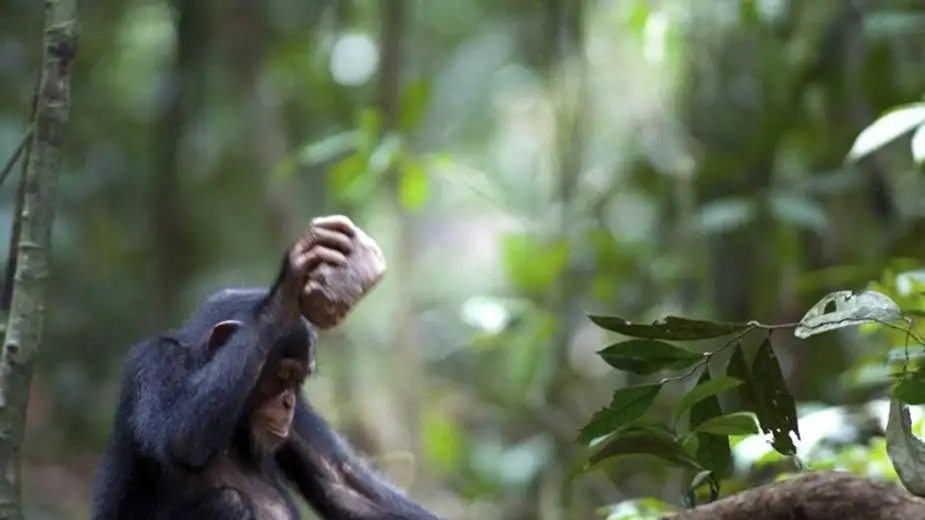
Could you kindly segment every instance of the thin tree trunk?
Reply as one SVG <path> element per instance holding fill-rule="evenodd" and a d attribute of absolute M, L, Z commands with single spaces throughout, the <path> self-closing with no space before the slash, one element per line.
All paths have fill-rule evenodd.
<path fill-rule="evenodd" d="M 394 243 L 396 254 L 395 268 L 392 276 L 395 281 L 396 291 L 395 321 L 396 325 L 393 347 L 395 353 L 392 372 L 396 378 L 397 394 L 400 398 L 401 417 L 409 437 L 409 449 L 416 461 L 422 461 L 420 433 L 421 419 L 421 360 L 413 328 L 413 293 L 411 286 L 413 280 L 415 248 L 410 220 L 401 205 L 396 171 L 391 171 L 388 176 L 397 229 Z M 380 0 L 381 33 L 380 38 L 380 69 L 378 81 L 377 104 L 382 116 L 383 136 L 396 129 L 398 116 L 404 43 L 407 19 L 407 0 Z M 414 484 L 418 488 L 427 482 L 424 465 L 419 463 Z"/>
<path fill-rule="evenodd" d="M 70 110 L 70 84 L 71 66 L 77 50 L 76 0 L 45 0 L 44 49 L 42 66 L 33 122 L 33 133 L 26 164 L 22 212 L 14 217 L 21 220 L 15 272 L 8 325 L 0 361 L 0 519 L 19 520 L 23 518 L 21 498 L 21 458 L 24 427 L 35 354 L 41 342 L 43 333 L 49 249 L 54 215 L 57 178 L 60 166 L 64 133 Z"/>
<path fill-rule="evenodd" d="M 207 6 L 200 0 L 178 0 L 174 4 L 179 14 L 177 25 L 178 42 L 173 65 L 161 87 L 162 114 L 156 126 L 152 150 L 155 156 L 155 178 L 152 193 L 154 250 L 155 268 L 153 327 L 161 330 L 178 317 L 179 301 L 182 289 L 192 274 L 196 255 L 194 238 L 190 229 L 180 178 L 180 160 L 182 137 L 190 117 L 190 107 L 194 106 L 193 92 L 196 79 L 202 68 L 203 42 L 203 28 Z"/>
<path fill-rule="evenodd" d="M 557 234 L 559 239 L 569 240 L 574 231 L 572 216 L 576 210 L 574 192 L 582 172 L 585 147 L 588 107 L 586 62 L 584 56 L 584 0 L 544 0 L 543 5 L 543 48 L 539 61 L 545 70 L 548 87 L 555 97 L 556 116 L 555 120 L 556 198 L 562 209 Z M 568 409 L 567 389 L 571 378 L 569 349 L 572 338 L 583 319 L 578 302 L 588 289 L 574 263 L 570 261 L 554 285 L 546 303 L 557 318 L 558 326 L 549 346 L 551 372 L 546 382 L 545 399 L 547 408 Z M 531 515 L 542 520 L 556 520 L 572 517 L 571 494 L 563 479 L 566 469 L 561 461 L 570 459 L 572 444 L 556 437 L 554 441 L 552 461 L 543 471 L 531 491 Z"/>

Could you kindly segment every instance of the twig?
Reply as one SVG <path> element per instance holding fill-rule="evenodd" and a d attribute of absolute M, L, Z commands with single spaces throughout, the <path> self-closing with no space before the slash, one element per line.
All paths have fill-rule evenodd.
<path fill-rule="evenodd" d="M 668 382 L 679 381 L 686 379 L 691 376 L 702 367 L 708 365 L 713 356 L 725 350 L 734 344 L 738 344 L 743 337 L 752 332 L 759 329 L 769 329 L 757 322 L 749 322 L 749 326 L 745 329 L 736 333 L 720 347 L 713 351 L 705 353 L 703 359 L 694 364 L 692 368 L 686 372 L 677 376 L 663 378 L 659 384 L 664 384 Z"/>
<path fill-rule="evenodd" d="M 1 186 L 23 152 L 32 136 L 34 125 L 30 123 L 23 136 L 20 142 L 14 150 L 12 154 L 0 172 L 0 186 Z"/>

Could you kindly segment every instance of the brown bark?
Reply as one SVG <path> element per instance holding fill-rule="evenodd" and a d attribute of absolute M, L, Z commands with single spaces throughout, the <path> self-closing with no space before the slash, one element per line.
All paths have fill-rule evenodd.
<path fill-rule="evenodd" d="M 742 492 L 716 502 L 698 507 L 667 518 L 673 520 L 925 520 L 925 500 L 886 484 L 874 482 L 851 474 L 838 472 L 816 472 Z"/>

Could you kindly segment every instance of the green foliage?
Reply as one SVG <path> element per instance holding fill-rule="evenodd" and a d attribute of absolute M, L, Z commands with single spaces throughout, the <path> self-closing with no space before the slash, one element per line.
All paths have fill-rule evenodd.
<path fill-rule="evenodd" d="M 809 309 L 799 323 L 770 326 L 755 322 L 737 324 L 670 317 L 651 325 L 635 324 L 621 318 L 597 315 L 590 317 L 597 326 L 636 338 L 615 343 L 597 353 L 613 367 L 643 375 L 650 375 L 663 370 L 688 372 L 658 383 L 624 388 L 617 391 L 611 404 L 594 415 L 589 423 L 580 431 L 579 440 L 585 443 L 602 438 L 593 448 L 588 460 L 577 472 L 598 468 L 601 462 L 635 454 L 653 455 L 664 462 L 689 469 L 700 468 L 689 486 L 690 495 L 709 482 L 712 497 L 718 493 L 720 479 L 728 474 L 732 461 L 729 438 L 763 433 L 770 436 L 772 446 L 780 455 L 791 456 L 796 454 L 793 436 L 800 438 L 796 404 L 788 389 L 771 341 L 771 332 L 783 328 L 793 328 L 795 336 L 802 338 L 847 327 L 876 325 L 903 334 L 907 343 L 911 337 L 925 348 L 925 342 L 915 332 L 914 313 L 906 312 L 885 292 L 871 289 L 860 292 L 836 291 L 825 296 Z M 925 403 L 925 383 L 921 370 L 906 370 L 911 358 L 905 354 L 901 372 L 896 375 L 887 430 L 886 451 L 900 480 L 914 493 L 925 495 L 925 445 L 913 432 L 906 403 Z M 644 417 L 665 381 L 688 378 L 701 365 L 703 370 L 697 384 L 681 396 L 674 408 L 670 429 Z M 663 340 L 685 341 L 722 338 L 730 335 L 731 339 L 716 349 L 701 355 L 671 345 Z M 767 331 L 750 364 L 740 341 L 745 335 L 760 328 Z M 708 367 L 709 360 L 716 354 L 732 347 L 725 375 L 712 378 Z M 717 395 L 734 390 L 743 410 L 725 414 Z M 689 432 L 679 437 L 675 430 L 678 420 L 690 411 Z M 907 284 L 919 283 L 919 278 L 907 276 L 895 278 Z M 905 319 L 908 326 L 903 328 L 890 324 L 897 319 Z"/>
<path fill-rule="evenodd" d="M 431 83 L 423 79 L 419 79 L 409 83 L 402 92 L 399 104 L 399 118 L 398 129 L 407 135 L 416 129 L 424 115 L 431 98 Z"/>
<path fill-rule="evenodd" d="M 783 454 L 795 454 L 795 448 L 789 433 L 793 432 L 799 439 L 799 432 L 795 402 L 786 387 L 786 383 L 778 360 L 771 345 L 770 338 L 765 338 L 758 350 L 752 364 L 750 374 L 756 396 L 754 411 L 757 415 L 763 431 L 772 435 L 773 439 L 772 444 L 777 451 Z"/>
<path fill-rule="evenodd" d="M 649 375 L 662 370 L 680 370 L 688 367 L 701 360 L 703 355 L 661 341 L 645 339 L 633 339 L 610 345 L 597 353 L 611 366 L 617 369 L 626 371 L 641 375 Z"/>
<path fill-rule="evenodd" d="M 608 434 L 613 431 L 640 418 L 652 404 L 662 388 L 662 384 L 650 384 L 623 388 L 615 391 L 609 405 L 605 408 L 596 412 L 589 422 L 579 433 L 580 442 L 588 443 L 598 437 Z"/>
<path fill-rule="evenodd" d="M 467 448 L 467 438 L 458 426 L 447 418 L 442 410 L 431 409 L 425 414 L 422 429 L 422 438 L 423 446 L 428 461 L 440 470 L 448 471 L 458 467 L 462 460 Z"/>
<path fill-rule="evenodd" d="M 758 432 L 758 425 L 756 416 L 752 413 L 748 412 L 737 412 L 730 414 L 712 417 L 701 423 L 692 430 L 696 433 L 703 433 L 727 437 L 731 435 L 746 435 L 753 434 Z"/>
<path fill-rule="evenodd" d="M 622 318 L 611 316 L 593 316 L 589 318 L 599 327 L 631 337 L 664 340 L 687 341 L 713 339 L 744 331 L 749 328 L 750 324 L 727 323 L 696 320 L 670 316 L 659 322 L 648 325 L 632 323 Z"/>
<path fill-rule="evenodd" d="M 570 253 L 569 243 L 562 239 L 543 240 L 533 234 L 507 234 L 501 238 L 502 260 L 507 275 L 518 290 L 529 295 L 539 295 L 545 293 L 562 272 L 568 261 Z"/>
<path fill-rule="evenodd" d="M 704 469 L 680 443 L 678 438 L 670 432 L 656 426 L 636 426 L 620 430 L 607 437 L 593 447 L 590 455 L 581 471 L 587 471 L 600 467 L 602 463 L 607 462 L 612 463 L 623 457 L 640 455 L 656 459 L 669 465 L 699 471 Z"/>
<path fill-rule="evenodd" d="M 698 473 L 690 483 L 690 489 L 696 489 L 702 485 L 701 479 L 708 478 L 711 488 L 718 488 L 718 479 L 727 475 L 732 464 L 732 455 L 727 436 L 717 435 L 701 429 L 708 422 L 721 416 L 723 412 L 716 392 L 712 391 L 723 386 L 714 384 L 713 381 L 721 381 L 725 378 L 712 379 L 709 370 L 704 370 L 695 388 L 682 397 L 679 406 L 686 404 L 685 401 L 696 401 L 691 404 L 689 422 L 691 432 L 685 445 L 699 463 L 710 472 L 706 474 Z M 703 390 L 709 389 L 710 393 Z"/>
<path fill-rule="evenodd" d="M 401 165 L 399 186 L 400 200 L 402 205 L 406 210 L 413 211 L 419 210 L 427 202 L 429 191 L 429 179 L 426 171 L 419 160 L 410 156 L 404 160 Z"/>
<path fill-rule="evenodd" d="M 681 378 L 689 376 L 698 366 L 705 366 L 714 355 L 733 346 L 725 375 L 715 378 L 705 369 L 696 385 L 682 396 L 675 407 L 672 424 L 690 410 L 689 432 L 683 440 L 671 429 L 665 429 L 660 443 L 647 443 L 641 448 L 650 456 L 656 449 L 665 448 L 662 459 L 677 464 L 689 459 L 679 456 L 678 447 L 709 472 L 696 477 L 710 481 L 712 488 L 718 488 L 717 478 L 726 475 L 731 465 L 730 436 L 750 435 L 760 432 L 770 435 L 774 449 L 782 455 L 794 455 L 796 450 L 791 433 L 800 439 L 795 401 L 787 388 L 783 373 L 771 342 L 771 331 L 784 327 L 792 327 L 796 336 L 805 338 L 822 332 L 871 323 L 885 323 L 903 316 L 899 306 L 888 295 L 870 290 L 858 293 L 839 291 L 826 296 L 810 309 L 797 325 L 769 326 L 754 322 L 743 324 L 716 322 L 670 317 L 651 325 L 641 325 L 616 317 L 595 315 L 590 318 L 598 326 L 635 338 L 610 345 L 597 353 L 612 367 L 644 375 L 650 375 L 663 370 L 688 370 Z M 627 432 L 635 430 L 661 389 L 662 383 L 618 389 L 609 407 L 597 412 L 580 432 L 579 440 L 586 443 L 605 436 L 604 445 L 620 439 L 616 450 L 596 449 L 584 470 L 595 467 L 594 461 L 610 458 L 612 453 L 625 455 L 640 444 L 623 440 Z M 702 355 L 668 344 L 665 340 L 684 341 L 714 339 L 731 335 L 732 339 L 717 349 Z M 769 332 L 759 345 L 751 364 L 747 359 L 740 340 L 746 333 L 765 328 Z M 733 389 L 745 410 L 724 414 L 717 396 Z M 894 392 L 912 396 L 918 392 L 918 380 L 913 374 L 899 380 Z M 702 483 L 692 482 L 692 490 Z"/>
<path fill-rule="evenodd" d="M 913 371 L 900 374 L 896 383 L 892 391 L 892 395 L 901 402 L 912 405 L 920 405 L 925 404 L 925 372 L 920 368 Z"/>
<path fill-rule="evenodd" d="M 674 410 L 673 417 L 675 423 L 693 406 L 708 398 L 713 398 L 717 395 L 737 387 L 744 381 L 732 377 L 724 376 L 710 379 L 708 371 L 704 371 L 704 373 L 697 385 L 680 399 Z"/>

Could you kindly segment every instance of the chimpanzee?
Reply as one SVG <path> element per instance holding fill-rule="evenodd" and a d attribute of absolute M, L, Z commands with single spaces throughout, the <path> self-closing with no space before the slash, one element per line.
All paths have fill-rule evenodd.
<path fill-rule="evenodd" d="M 120 399 L 109 441 L 94 488 L 93 520 L 210 519 L 296 520 L 300 516 L 286 486 L 293 486 L 322 518 L 329 520 L 439 520 L 368 467 L 299 393 L 300 384 L 315 368 L 315 327 L 305 319 L 304 295 L 317 280 L 308 280 L 321 266 L 345 266 L 353 259 L 354 238 L 359 231 L 346 217 L 315 218 L 308 234 L 286 252 L 279 274 L 271 289 L 226 289 L 210 297 L 183 327 L 142 342 L 131 350 L 125 366 Z"/>

